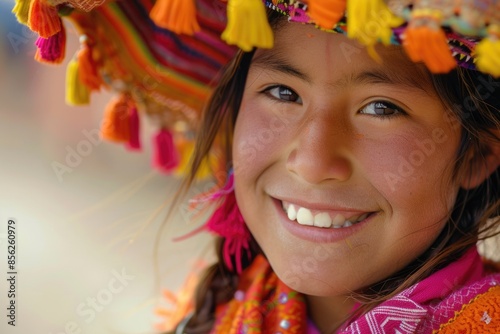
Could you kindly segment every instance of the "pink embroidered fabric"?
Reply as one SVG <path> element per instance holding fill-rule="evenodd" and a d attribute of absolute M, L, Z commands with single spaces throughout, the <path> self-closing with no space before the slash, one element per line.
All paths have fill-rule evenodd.
<path fill-rule="evenodd" d="M 338 333 L 345 334 L 368 334 L 397 333 L 401 334 L 420 333 L 427 334 L 439 328 L 441 324 L 445 323 L 464 305 L 477 295 L 485 292 L 493 286 L 500 284 L 500 274 L 485 276 L 482 261 L 475 247 L 468 251 L 457 261 L 453 263 L 387 301 L 381 304 L 363 316 L 354 321 Z M 310 334 L 316 333 L 312 329 Z"/>

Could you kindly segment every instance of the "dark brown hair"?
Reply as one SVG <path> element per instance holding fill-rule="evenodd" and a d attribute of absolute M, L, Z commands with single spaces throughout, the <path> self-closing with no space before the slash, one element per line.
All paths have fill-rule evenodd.
<path fill-rule="evenodd" d="M 500 172 L 498 167 L 482 184 L 473 189 L 460 189 L 446 226 L 429 249 L 401 271 L 368 288 L 353 295 L 363 306 L 358 312 L 365 312 L 426 277 L 460 257 L 465 251 L 476 244 L 479 239 L 497 235 L 500 211 Z M 461 137 L 454 167 L 454 177 L 464 176 L 465 172 L 475 168 L 465 168 L 472 156 L 480 157 L 487 153 L 487 142 L 499 143 L 498 131 L 500 127 L 500 81 L 479 72 L 458 68 L 450 73 L 439 75 L 429 75 L 436 91 L 452 117 L 449 119 L 461 127 Z M 180 191 L 184 195 L 194 181 L 195 175 L 201 164 L 207 157 L 215 141 L 220 140 L 224 149 L 223 160 L 227 170 L 230 168 L 232 135 L 253 53 L 240 52 L 225 69 L 219 83 L 206 107 L 190 171 Z M 208 333 L 213 325 L 216 305 L 229 301 L 235 292 L 238 280 L 238 276 L 227 268 L 222 260 L 222 248 L 224 240 L 219 238 L 216 244 L 218 262 L 207 269 L 196 292 L 196 309 L 184 329 L 184 333 Z M 269 16 L 272 27 L 276 30 L 286 20 L 280 20 L 281 15 L 271 12 Z M 252 259 L 243 259 L 244 267 L 248 266 L 256 255 L 262 251 L 253 239 L 251 245 Z M 480 158 L 471 163 L 481 164 Z"/>

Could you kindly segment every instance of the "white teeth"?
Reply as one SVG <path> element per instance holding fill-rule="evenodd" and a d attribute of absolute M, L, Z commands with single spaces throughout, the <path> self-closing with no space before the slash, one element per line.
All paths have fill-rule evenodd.
<path fill-rule="evenodd" d="M 306 225 L 313 226 L 314 219 L 312 214 L 310 210 L 306 209 L 301 207 L 297 212 L 297 222 L 302 225 Z"/>
<path fill-rule="evenodd" d="M 332 219 L 329 213 L 325 212 L 321 212 L 313 216 L 311 210 L 301 207 L 297 207 L 291 204 L 287 205 L 284 203 L 282 203 L 283 208 L 288 217 L 292 221 L 296 221 L 302 225 L 313 226 L 325 228 L 338 228 L 349 227 L 358 222 L 362 221 L 368 217 L 369 213 L 365 213 L 357 218 L 353 217 L 346 221 L 345 217 L 341 214 L 338 214 Z"/>
<path fill-rule="evenodd" d="M 335 227 L 342 227 L 345 222 L 345 217 L 343 215 L 339 214 L 332 220 L 332 225 Z"/>
<path fill-rule="evenodd" d="M 353 225 L 350 221 L 345 221 L 345 223 L 341 226 L 344 227 L 349 227 Z"/>
<path fill-rule="evenodd" d="M 327 213 L 318 213 L 314 218 L 314 226 L 320 227 L 324 227 L 328 228 L 331 227 L 332 221 L 329 214 Z"/>
<path fill-rule="evenodd" d="M 290 205 L 287 211 L 288 218 L 291 220 L 295 220 L 297 217 L 297 212 L 294 206 L 292 205 Z"/>

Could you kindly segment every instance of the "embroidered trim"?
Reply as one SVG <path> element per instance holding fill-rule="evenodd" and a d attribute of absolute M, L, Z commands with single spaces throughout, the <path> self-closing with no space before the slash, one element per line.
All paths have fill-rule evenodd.
<path fill-rule="evenodd" d="M 456 312 L 454 317 L 450 319 L 447 323 L 441 325 L 438 330 L 433 331 L 433 334 L 464 333 L 498 333 L 500 329 L 500 286 L 493 286 L 486 292 L 475 297 L 467 304 L 463 305 L 461 310 Z"/>

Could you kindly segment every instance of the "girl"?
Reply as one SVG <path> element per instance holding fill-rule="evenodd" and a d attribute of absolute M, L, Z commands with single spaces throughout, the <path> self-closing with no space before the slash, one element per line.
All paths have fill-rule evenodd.
<path fill-rule="evenodd" d="M 498 29 L 500 22 L 495 2 L 481 7 L 468 2 L 424 1 L 309 1 L 309 6 L 297 1 L 232 1 L 228 5 L 228 27 L 221 38 L 241 48 L 226 66 L 204 110 L 189 173 L 181 191 L 184 195 L 214 151 L 222 152 L 222 180 L 220 189 L 200 198 L 220 205 L 202 228 L 217 233 L 218 262 L 207 269 L 197 289 L 194 309 L 176 327 L 174 333 L 492 333 L 500 331 L 500 277 L 493 265 L 484 263 L 475 248 L 478 241 L 495 236 L 499 224 L 500 204 L 500 82 L 491 75 L 498 75 Z M 183 21 L 176 14 L 195 12 L 191 1 L 164 1 L 157 1 L 150 14 L 157 24 L 177 33 L 196 33 L 200 28 L 193 16 Z M 264 8 L 262 2 L 268 6 L 268 22 L 252 23 L 246 19 Z M 489 35 L 482 43 L 459 34 L 466 33 L 480 36 Z M 166 44 L 174 49 L 192 40 L 178 40 Z M 131 93 L 122 100 L 118 112 L 130 105 Z M 142 77 L 142 89 L 151 88 L 151 77 Z M 169 66 L 185 73 L 191 70 L 176 63 Z M 103 17 L 112 21 L 112 10 L 103 9 Z M 73 17 L 89 26 L 80 12 Z M 94 24 L 107 21 L 96 14 Z M 189 99 L 180 94 L 177 98 L 189 105 Z M 198 5 L 206 9 L 209 2 L 199 1 Z M 246 38 L 237 34 L 252 29 Z M 149 36 L 143 26 L 139 36 Z M 173 105 L 166 103 L 174 116 Z M 84 2 L 93 8 L 93 1 Z"/>
<path fill-rule="evenodd" d="M 476 249 L 479 233 L 498 225 L 499 201 L 500 113 L 499 82 L 484 74 L 459 68 L 447 74 L 431 75 L 423 64 L 413 64 L 399 46 L 375 47 L 378 62 L 360 45 L 342 35 L 320 31 L 314 26 L 288 22 L 283 15 L 272 12 L 269 17 L 275 38 L 274 47 L 238 54 L 227 68 L 207 107 L 188 184 L 192 183 L 198 167 L 219 134 L 225 139 L 229 178 L 223 192 L 234 189 L 236 203 L 228 198 L 206 225 L 215 226 L 214 218 L 228 225 L 238 224 L 238 218 L 217 217 L 222 211 L 232 216 L 238 207 L 251 235 L 249 252 L 236 253 L 227 261 L 229 238 L 240 238 L 221 228 L 211 227 L 225 237 L 218 243 L 219 261 L 207 271 L 197 292 L 195 312 L 176 329 L 178 333 L 214 332 L 219 333 L 376 333 L 495 332 L 499 330 L 500 275 L 487 275 Z M 246 268 L 240 275 L 235 269 L 239 260 Z M 494 218 L 488 227 L 487 218 Z"/>

